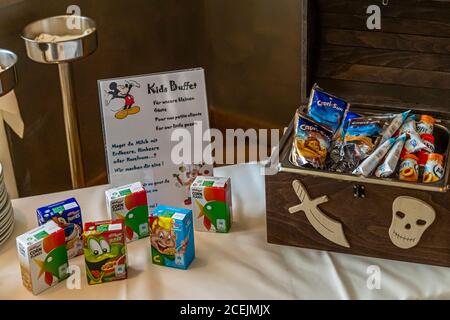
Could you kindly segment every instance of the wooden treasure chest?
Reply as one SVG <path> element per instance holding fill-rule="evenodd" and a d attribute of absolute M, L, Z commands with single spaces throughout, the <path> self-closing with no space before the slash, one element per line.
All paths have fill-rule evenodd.
<path fill-rule="evenodd" d="M 365 256 L 444 266 L 450 266 L 450 188 L 449 184 L 450 80 L 450 1 L 405 0 L 385 1 L 386 5 L 369 0 L 348 1 L 344 0 L 302 0 L 301 103 L 307 104 L 310 91 L 314 83 L 331 93 L 348 101 L 353 111 L 373 113 L 401 112 L 411 108 L 415 114 L 428 114 L 438 119 L 434 129 L 436 152 L 444 155 L 444 177 L 436 183 L 409 182 L 393 178 L 361 177 L 353 175 L 299 167 L 293 164 L 290 157 L 295 130 L 293 120 L 281 140 L 279 147 L 279 162 L 276 174 L 266 176 L 267 237 L 269 243 L 332 251 Z"/>

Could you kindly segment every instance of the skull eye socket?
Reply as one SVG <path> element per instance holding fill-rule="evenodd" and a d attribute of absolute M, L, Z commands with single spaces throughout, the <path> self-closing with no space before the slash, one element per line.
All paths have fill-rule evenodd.
<path fill-rule="evenodd" d="M 422 226 L 426 225 L 427 222 L 424 220 L 420 219 L 419 218 L 416 222 L 417 225 Z"/>
<path fill-rule="evenodd" d="M 397 211 L 396 214 L 397 217 L 401 219 L 402 219 L 406 216 L 405 215 L 403 212 L 399 211 Z"/>

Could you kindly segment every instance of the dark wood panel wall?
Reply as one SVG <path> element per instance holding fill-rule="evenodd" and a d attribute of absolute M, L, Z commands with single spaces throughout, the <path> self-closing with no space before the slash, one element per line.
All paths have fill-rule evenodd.
<path fill-rule="evenodd" d="M 97 88 L 97 79 L 196 67 L 203 65 L 203 41 L 204 23 L 203 10 L 204 0 L 181 1 L 175 0 L 39 0 L 15 0 L 7 3 L 0 2 L 0 48 L 7 48 L 17 53 L 19 58 L 17 66 L 19 81 L 16 91 L 25 125 L 25 133 L 23 141 L 14 134 L 10 134 L 10 142 L 20 196 L 27 196 L 71 189 L 71 184 L 57 68 L 53 66 L 38 64 L 27 58 L 23 42 L 19 35 L 23 27 L 29 22 L 49 16 L 63 14 L 69 5 L 79 5 L 83 14 L 91 17 L 97 22 L 98 28 L 99 47 L 93 55 L 82 61 L 74 63 L 74 78 L 86 180 L 91 184 L 106 183 L 104 148 Z"/>
<path fill-rule="evenodd" d="M 201 66 L 205 68 L 209 103 L 214 110 L 212 125 L 218 128 L 273 127 L 282 127 L 288 123 L 299 103 L 300 61 L 300 0 L 243 0 L 239 1 L 221 0 L 128 0 L 0 0 L 0 47 L 15 51 L 19 56 L 18 70 L 19 84 L 16 91 L 25 123 L 25 138 L 21 140 L 11 133 L 10 141 L 20 195 L 25 196 L 71 189 L 70 178 L 58 81 L 57 67 L 37 64 L 27 58 L 19 33 L 24 26 L 31 21 L 45 17 L 64 13 L 68 5 L 80 5 L 83 14 L 92 17 L 98 24 L 99 48 L 92 56 L 74 64 L 75 90 L 77 101 L 86 178 L 90 185 L 106 182 L 105 160 L 96 79 L 149 73 Z"/>
<path fill-rule="evenodd" d="M 309 85 L 316 81 L 323 87 L 343 96 L 355 103 L 386 105 L 405 108 L 410 107 L 422 110 L 431 110 L 442 113 L 450 111 L 450 1 L 434 0 L 401 0 L 389 1 L 387 6 L 378 3 L 381 9 L 381 30 L 368 30 L 367 21 L 369 16 L 366 12 L 368 6 L 375 4 L 373 0 L 312 0 L 307 2 L 309 18 L 308 22 L 310 41 L 309 56 L 311 71 Z"/>

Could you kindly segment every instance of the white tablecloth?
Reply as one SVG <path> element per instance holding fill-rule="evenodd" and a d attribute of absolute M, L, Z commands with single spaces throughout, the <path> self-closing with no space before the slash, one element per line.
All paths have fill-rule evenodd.
<path fill-rule="evenodd" d="M 79 201 L 85 221 L 108 218 L 105 210 L 104 191 L 108 186 L 102 186 L 14 200 L 16 225 L 13 237 L 0 249 L 0 299 L 389 299 L 450 298 L 450 269 L 444 268 L 296 248 L 268 244 L 266 240 L 264 177 L 260 174 L 258 165 L 240 165 L 216 169 L 216 175 L 231 176 L 232 181 L 235 221 L 230 234 L 195 233 L 197 256 L 187 271 L 151 265 L 148 239 L 143 239 L 128 245 L 129 269 L 129 279 L 92 286 L 86 284 L 83 256 L 71 260 L 72 264 L 78 265 L 82 269 L 81 289 L 68 289 L 65 283 L 61 283 L 37 296 L 33 296 L 22 285 L 15 243 L 16 236 L 36 226 L 35 208 L 73 196 Z M 367 287 L 368 266 L 377 265 L 381 272 L 381 288 L 372 290 Z"/>

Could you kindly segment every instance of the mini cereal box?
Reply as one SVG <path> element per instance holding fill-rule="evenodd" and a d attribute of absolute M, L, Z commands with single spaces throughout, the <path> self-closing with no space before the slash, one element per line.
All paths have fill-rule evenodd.
<path fill-rule="evenodd" d="M 128 242 L 147 237 L 149 233 L 148 219 L 149 215 L 147 199 L 147 193 L 140 182 L 136 182 L 131 184 L 105 191 L 107 209 L 111 219 L 124 219 L 125 227 L 125 234 Z"/>
<path fill-rule="evenodd" d="M 212 177 L 201 176 L 196 178 L 191 188 L 194 222 L 195 230 L 200 231 L 205 231 L 223 233 L 228 233 L 233 221 L 232 216 L 232 199 L 230 178 Z"/>
<path fill-rule="evenodd" d="M 151 230 L 150 235 L 152 260 L 154 264 L 182 269 L 187 269 L 195 256 L 195 252 L 194 235 L 192 217 L 192 211 L 187 209 L 177 208 L 162 205 L 158 205 L 153 211 L 149 219 Z"/>
<path fill-rule="evenodd" d="M 127 268 L 126 245 L 123 220 L 122 219 L 86 223 L 84 227 L 84 252 L 87 278 L 88 284 L 97 284 L 127 278 Z"/>
<path fill-rule="evenodd" d="M 66 200 L 36 209 L 38 223 L 40 226 L 51 220 L 57 223 L 60 227 L 64 229 L 65 235 L 68 258 L 70 259 L 83 253 L 83 246 L 82 235 L 83 229 L 81 211 L 80 207 L 75 198 L 71 198 Z"/>
<path fill-rule="evenodd" d="M 23 283 L 26 288 L 36 295 L 67 278 L 68 260 L 67 252 L 65 242 L 64 230 L 53 221 L 49 222 L 30 231 L 16 238 L 17 247 Z"/>

